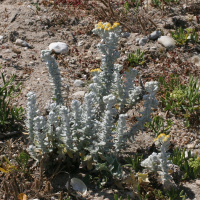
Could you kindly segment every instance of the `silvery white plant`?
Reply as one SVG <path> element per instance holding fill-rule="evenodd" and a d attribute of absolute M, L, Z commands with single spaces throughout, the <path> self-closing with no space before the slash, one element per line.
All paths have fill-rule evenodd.
<path fill-rule="evenodd" d="M 141 166 L 145 167 L 148 171 L 154 172 L 158 172 L 161 178 L 163 186 L 165 189 L 170 190 L 170 188 L 174 186 L 174 184 L 172 181 L 172 176 L 168 174 L 169 170 L 169 167 L 168 167 L 171 162 L 169 159 L 168 161 L 169 155 L 167 152 L 169 150 L 170 142 L 170 137 L 169 135 L 161 134 L 156 138 L 154 140 L 155 144 L 158 148 L 160 151 L 160 153 L 156 154 L 158 153 L 153 152 L 148 158 L 141 162 Z"/>
<path fill-rule="evenodd" d="M 150 93 L 148 94 L 143 96 L 144 104 L 144 111 L 140 112 L 142 115 L 142 117 L 137 117 L 138 122 L 132 126 L 132 127 L 128 133 L 129 134 L 126 134 L 130 136 L 128 138 L 131 142 L 133 138 L 134 140 L 134 136 L 137 131 L 145 129 L 144 128 L 144 124 L 151 121 L 151 113 L 153 112 L 152 108 L 157 108 L 158 104 L 158 102 L 154 96 L 156 92 L 157 92 L 159 88 L 158 86 L 158 82 L 154 81 L 150 82 L 146 82 L 145 85 L 145 90 Z"/>
<path fill-rule="evenodd" d="M 81 132 L 84 135 L 85 139 L 84 143 L 90 143 L 92 139 L 93 140 L 97 140 L 97 136 L 96 134 L 98 131 L 99 126 L 99 122 L 97 119 L 96 109 L 95 104 L 95 96 L 93 92 L 89 92 L 91 93 L 86 94 L 84 98 L 84 102 L 82 108 L 82 116 L 81 114 L 83 128 Z"/>
<path fill-rule="evenodd" d="M 59 111 L 60 119 L 61 122 L 60 125 L 62 131 L 61 134 L 60 133 L 62 143 L 64 144 L 63 147 L 65 151 L 73 151 L 73 138 L 71 134 L 70 119 L 70 113 L 69 109 L 65 106 L 61 106 Z"/>
<path fill-rule="evenodd" d="M 110 150 L 112 145 L 113 145 L 112 142 L 109 142 L 113 139 L 112 135 L 113 135 L 112 129 L 114 128 L 113 121 L 114 121 L 113 117 L 116 115 L 117 111 L 113 106 L 114 106 L 116 102 L 116 98 L 114 95 L 110 94 L 111 95 L 105 96 L 103 98 L 104 103 L 106 103 L 106 109 L 103 115 L 102 120 L 101 126 L 99 134 L 99 138 L 100 140 L 98 145 L 101 151 L 106 152 Z"/>
<path fill-rule="evenodd" d="M 137 71 L 130 68 L 124 73 L 125 83 L 123 77 L 120 73 L 122 66 L 114 63 L 119 56 L 119 52 L 116 50 L 118 40 L 120 36 L 121 28 L 117 22 L 112 27 L 108 23 L 97 25 L 93 32 L 102 38 L 101 43 L 97 46 L 102 54 L 102 65 L 100 69 L 91 70 L 93 83 L 89 87 L 91 91 L 85 95 L 83 104 L 76 100 L 73 100 L 70 108 L 64 107 L 61 89 L 61 80 L 59 70 L 54 58 L 50 56 L 50 51 L 46 50 L 42 51 L 41 56 L 48 67 L 52 85 L 54 89 L 54 93 L 55 103 L 51 103 L 49 107 L 49 114 L 46 120 L 42 117 L 38 116 L 36 111 L 36 99 L 34 93 L 30 93 L 28 96 L 27 112 L 28 116 L 27 124 L 32 140 L 29 147 L 32 156 L 36 157 L 35 152 L 50 152 L 56 149 L 60 155 L 67 152 L 75 152 L 84 150 L 88 150 L 93 156 L 101 152 L 105 154 L 110 153 L 112 149 L 118 151 L 123 148 L 127 138 L 133 137 L 136 132 L 142 129 L 145 122 L 150 121 L 151 117 L 152 108 L 156 108 L 158 103 L 154 96 L 158 89 L 158 82 L 150 82 L 145 84 L 145 89 L 149 94 L 143 96 L 145 110 L 142 112 L 143 116 L 138 119 L 138 123 L 132 127 L 128 132 L 125 127 L 126 121 L 126 116 L 120 113 L 118 121 L 116 121 L 117 111 L 116 106 L 119 105 L 119 112 L 126 104 L 130 105 L 137 102 L 141 94 L 141 88 L 135 86 L 134 81 L 137 75 Z M 44 132 L 39 136 L 41 131 Z M 43 145 L 40 141 L 44 141 Z"/>
<path fill-rule="evenodd" d="M 117 59 L 120 55 L 117 49 L 117 44 L 120 37 L 121 28 L 118 23 L 114 23 L 112 27 L 110 23 L 105 23 L 99 22 L 101 23 L 96 24 L 93 33 L 99 35 L 102 39 L 100 43 L 97 47 L 99 51 L 102 55 L 102 63 L 100 69 L 90 70 L 93 76 L 93 82 L 90 86 L 90 88 L 95 94 L 97 98 L 97 101 L 104 110 L 103 103 L 103 99 L 102 101 L 103 96 L 107 95 L 111 93 L 117 97 L 117 102 L 119 105 L 119 112 L 123 109 L 126 104 L 130 105 L 134 103 L 138 100 L 141 93 L 141 87 L 136 87 L 134 82 L 137 75 L 137 70 L 130 68 L 124 74 L 120 74 L 121 69 L 122 71 L 123 66 L 119 64 L 114 64 Z M 124 77 L 126 81 L 124 82 Z"/>
<path fill-rule="evenodd" d="M 55 57 L 50 56 L 51 52 L 50 50 L 42 50 L 41 53 L 41 57 L 46 63 L 47 69 L 48 67 L 49 74 L 51 78 L 50 77 L 50 82 L 54 91 L 53 99 L 55 99 L 57 104 L 62 104 L 63 102 L 61 87 L 62 87 L 61 80 L 60 72 L 59 71 L 58 66 L 54 58 Z"/>
<path fill-rule="evenodd" d="M 125 145 L 126 139 L 128 139 L 124 136 L 126 136 L 125 132 L 126 134 L 125 130 L 126 124 L 126 116 L 127 118 L 126 114 L 121 114 L 120 113 L 119 118 L 116 128 L 116 136 L 114 140 L 114 146 L 116 151 L 119 152 Z"/>
<path fill-rule="evenodd" d="M 33 144 L 34 140 L 34 133 L 33 129 L 34 123 L 33 118 L 37 116 L 37 111 L 36 100 L 36 96 L 34 92 L 29 92 L 27 95 L 27 105 L 26 114 L 27 118 L 26 121 L 26 125 L 28 130 L 30 143 Z"/>

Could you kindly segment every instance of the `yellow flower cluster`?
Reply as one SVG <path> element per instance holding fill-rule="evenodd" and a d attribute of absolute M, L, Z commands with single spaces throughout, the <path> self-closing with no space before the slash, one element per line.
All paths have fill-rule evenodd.
<path fill-rule="evenodd" d="M 159 140 L 160 141 L 166 142 L 167 141 L 170 139 L 170 135 L 167 135 L 163 133 L 162 133 L 160 134 L 159 135 L 159 136 L 153 140 L 155 142 Z"/>
<path fill-rule="evenodd" d="M 106 23 L 104 24 L 101 22 L 99 22 L 99 23 L 95 25 L 96 29 L 104 29 L 106 31 L 110 31 L 119 26 L 120 24 L 121 23 L 115 22 L 112 26 L 110 23 Z"/>
<path fill-rule="evenodd" d="M 101 72 L 103 71 L 99 68 L 94 69 L 90 70 L 90 72 Z"/>

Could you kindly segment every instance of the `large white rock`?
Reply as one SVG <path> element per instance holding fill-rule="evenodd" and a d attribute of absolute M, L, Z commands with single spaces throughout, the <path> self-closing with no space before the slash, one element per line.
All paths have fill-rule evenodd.
<path fill-rule="evenodd" d="M 174 48 L 176 43 L 175 44 L 175 40 L 172 38 L 168 36 L 160 36 L 162 37 L 158 38 L 158 42 L 162 44 L 164 45 L 162 46 L 165 46 L 167 48 Z"/>
<path fill-rule="evenodd" d="M 60 42 L 53 42 L 55 43 L 51 43 L 49 46 L 49 50 L 51 50 L 52 52 L 52 49 L 55 53 L 62 54 L 67 53 L 68 49 L 68 47 L 66 43 Z"/>

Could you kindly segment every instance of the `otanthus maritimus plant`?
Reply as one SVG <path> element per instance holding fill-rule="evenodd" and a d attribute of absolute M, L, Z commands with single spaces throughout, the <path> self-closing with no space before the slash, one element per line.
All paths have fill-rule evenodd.
<path fill-rule="evenodd" d="M 127 139 L 133 137 L 135 133 L 143 128 L 145 123 L 151 119 L 152 108 L 156 108 L 158 103 L 155 98 L 155 94 L 158 89 L 158 82 L 146 82 L 144 88 L 149 94 L 143 95 L 144 105 L 144 110 L 141 118 L 138 118 L 138 123 L 129 130 L 126 127 L 126 115 L 120 113 L 125 105 L 130 106 L 136 103 L 140 98 L 142 90 L 140 87 L 135 85 L 134 80 L 137 75 L 137 71 L 130 68 L 125 72 L 124 77 L 120 73 L 122 66 L 114 63 L 119 56 L 117 49 L 117 43 L 121 32 L 121 28 L 117 22 L 113 24 L 100 22 L 95 27 L 93 32 L 101 37 L 101 43 L 97 46 L 102 55 L 102 64 L 100 69 L 91 70 L 93 83 L 89 85 L 90 92 L 85 95 L 83 104 L 76 100 L 72 100 L 71 107 L 68 108 L 63 105 L 63 100 L 61 90 L 61 80 L 59 70 L 54 58 L 50 56 L 51 51 L 43 50 L 41 54 L 42 59 L 46 62 L 51 78 L 52 85 L 54 89 L 54 97 L 56 101 L 49 106 L 49 113 L 46 120 L 43 116 L 38 116 L 36 105 L 36 99 L 34 93 L 28 93 L 28 100 L 27 111 L 28 115 L 27 126 L 30 132 L 31 138 L 29 149 L 30 154 L 34 159 L 39 160 L 44 153 L 52 152 L 61 155 L 67 153 L 71 158 L 74 155 L 84 155 L 82 159 L 91 163 L 91 160 L 97 161 L 100 154 L 105 158 L 113 156 L 112 152 L 119 152 L 125 145 Z M 120 174 L 120 167 L 117 167 L 116 174 Z M 119 110 L 115 109 L 116 105 L 119 105 Z M 119 119 L 117 116 L 119 113 Z"/>
<path fill-rule="evenodd" d="M 126 83 L 124 83 L 123 77 L 120 72 L 124 66 L 118 64 L 114 64 L 114 63 L 120 55 L 117 49 L 117 43 L 120 37 L 121 29 L 119 22 L 112 25 L 109 23 L 104 23 L 100 22 L 95 25 L 95 30 L 94 28 L 93 33 L 99 35 L 102 39 L 100 44 L 97 45 L 98 49 L 102 54 L 102 64 L 99 70 L 97 71 L 92 70 L 93 82 L 90 86 L 90 88 L 95 94 L 98 102 L 102 107 L 103 103 L 103 96 L 108 95 L 111 91 L 117 98 L 117 103 L 119 104 L 120 110 L 123 109 L 124 105 L 127 104 L 131 105 L 138 99 L 141 92 L 141 88 L 135 86 L 134 80 L 137 75 L 137 71 L 131 68 L 129 68 L 125 74 Z"/>
<path fill-rule="evenodd" d="M 50 81 L 52 86 L 54 90 L 54 94 L 53 99 L 54 101 L 55 99 L 57 104 L 62 104 L 63 102 L 63 100 L 61 90 L 62 85 L 61 83 L 61 79 L 57 63 L 56 63 L 54 58 L 50 56 L 51 52 L 50 50 L 42 50 L 41 54 L 41 58 L 46 62 L 46 65 L 49 71 L 49 74 L 51 78 Z"/>
<path fill-rule="evenodd" d="M 155 145 L 159 148 L 160 153 L 157 153 L 153 152 L 148 158 L 141 162 L 141 166 L 145 167 L 148 170 L 154 172 L 158 172 L 161 177 L 162 182 L 164 189 L 170 190 L 170 189 L 173 185 L 172 181 L 171 183 L 172 178 L 168 173 L 169 169 L 168 165 L 172 162 L 168 160 L 169 156 L 170 155 L 166 152 L 169 150 L 170 142 L 170 135 L 161 134 L 156 138 L 154 140 Z"/>

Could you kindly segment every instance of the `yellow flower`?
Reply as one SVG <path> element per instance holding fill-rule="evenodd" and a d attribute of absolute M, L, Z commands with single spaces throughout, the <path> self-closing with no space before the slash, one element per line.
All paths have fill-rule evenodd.
<path fill-rule="evenodd" d="M 120 24 L 121 23 L 115 22 L 114 25 L 119 26 Z"/>
<path fill-rule="evenodd" d="M 163 138 L 163 142 L 165 142 L 169 139 L 166 137 L 165 137 Z"/>
<path fill-rule="evenodd" d="M 94 69 L 90 70 L 90 72 L 101 72 L 103 71 L 99 68 Z"/>
<path fill-rule="evenodd" d="M 108 31 L 108 28 L 103 29 L 106 31 Z"/>
<path fill-rule="evenodd" d="M 102 24 L 100 28 L 103 29 L 106 27 L 103 25 Z"/>
<path fill-rule="evenodd" d="M 159 134 L 159 136 L 157 138 L 163 137 L 167 136 L 163 133 Z"/>
<path fill-rule="evenodd" d="M 164 136 L 167 138 L 168 138 L 172 137 L 169 135 Z"/>
<path fill-rule="evenodd" d="M 106 23 L 106 27 L 108 28 L 112 26 L 111 25 L 110 23 Z"/>
<path fill-rule="evenodd" d="M 157 141 L 157 139 L 156 137 L 153 141 L 153 142 Z"/>
<path fill-rule="evenodd" d="M 118 111 L 119 108 L 119 105 L 115 105 L 115 107 Z"/>
<path fill-rule="evenodd" d="M 111 27 L 108 28 L 109 31 L 114 29 Z"/>
<path fill-rule="evenodd" d="M 103 23 L 101 22 L 99 22 L 98 25 L 99 26 L 103 25 Z"/>
<path fill-rule="evenodd" d="M 112 28 L 116 28 L 118 26 L 114 24 L 112 27 Z"/>
<path fill-rule="evenodd" d="M 188 117 L 189 119 L 190 115 L 188 111 L 187 110 L 186 113 L 186 117 Z"/>
<path fill-rule="evenodd" d="M 96 27 L 96 29 L 99 29 L 101 27 Z"/>

